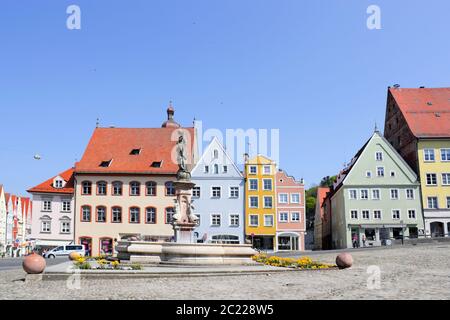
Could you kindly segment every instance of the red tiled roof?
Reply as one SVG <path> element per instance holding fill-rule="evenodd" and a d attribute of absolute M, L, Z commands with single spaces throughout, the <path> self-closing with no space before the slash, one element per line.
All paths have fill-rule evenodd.
<path fill-rule="evenodd" d="M 13 210 L 16 210 L 17 208 L 17 201 L 18 197 L 14 195 L 11 195 L 11 199 L 13 208 Z"/>
<path fill-rule="evenodd" d="M 75 169 L 71 168 L 55 176 L 40 184 L 28 190 L 27 192 L 32 193 L 47 193 L 70 194 L 74 194 L 74 170 Z M 59 176 L 66 181 L 65 187 L 61 189 L 54 188 L 53 181 L 57 176 Z"/>
<path fill-rule="evenodd" d="M 317 200 L 319 204 L 319 207 L 322 207 L 323 203 L 326 198 L 327 194 L 330 190 L 330 188 L 326 187 L 318 187 L 317 192 Z"/>
<path fill-rule="evenodd" d="M 104 173 L 141 174 L 176 174 L 178 170 L 177 162 L 172 160 L 172 155 L 178 140 L 180 130 L 188 130 L 192 147 L 194 144 L 194 128 L 147 128 L 143 129 L 135 128 L 97 128 L 94 133 L 80 162 L 76 163 L 75 173 L 96 173 L 100 174 Z M 100 167 L 101 162 L 112 160 L 108 167 Z M 152 162 L 162 162 L 161 168 L 152 167 Z M 134 149 L 140 149 L 139 155 L 131 155 L 130 152 Z"/>
<path fill-rule="evenodd" d="M 5 193 L 5 201 L 7 206 L 9 201 L 10 200 L 11 194 L 9 193 Z"/>
<path fill-rule="evenodd" d="M 395 100 L 407 122 L 409 127 L 414 135 L 419 138 L 450 137 L 450 88 L 390 88 L 389 92 Z"/>

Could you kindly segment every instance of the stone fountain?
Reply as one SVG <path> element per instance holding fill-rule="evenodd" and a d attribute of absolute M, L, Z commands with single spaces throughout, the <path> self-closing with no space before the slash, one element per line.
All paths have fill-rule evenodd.
<path fill-rule="evenodd" d="M 127 260 L 133 263 L 154 264 L 185 265 L 245 265 L 254 264 L 251 257 L 258 253 L 253 249 L 251 245 L 217 244 L 200 244 L 194 242 L 194 230 L 197 225 L 198 219 L 193 213 L 192 190 L 195 185 L 191 180 L 191 175 L 186 166 L 186 145 L 184 136 L 181 133 L 177 145 L 177 160 L 179 168 L 177 175 L 177 181 L 173 183 L 176 191 L 175 208 L 172 224 L 174 230 L 175 242 L 162 242 L 162 243 L 138 241 L 120 241 L 117 248 L 119 260 Z"/>

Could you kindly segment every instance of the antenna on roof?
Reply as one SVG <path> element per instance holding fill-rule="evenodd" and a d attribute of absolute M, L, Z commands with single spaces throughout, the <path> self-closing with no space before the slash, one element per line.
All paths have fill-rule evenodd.
<path fill-rule="evenodd" d="M 99 128 L 100 124 L 100 120 L 98 117 L 96 120 L 96 128 Z"/>
<path fill-rule="evenodd" d="M 374 132 L 378 133 L 379 132 L 376 120 L 375 123 Z"/>

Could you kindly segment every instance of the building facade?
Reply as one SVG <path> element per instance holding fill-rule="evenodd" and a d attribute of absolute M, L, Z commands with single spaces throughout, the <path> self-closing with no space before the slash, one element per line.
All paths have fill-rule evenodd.
<path fill-rule="evenodd" d="M 195 214 L 199 217 L 199 224 L 195 231 L 196 242 L 211 243 L 240 244 L 244 243 L 244 226 L 245 222 L 244 217 L 244 179 L 242 174 L 228 154 L 223 146 L 215 136 L 192 171 L 192 180 L 196 185 L 193 190 L 194 210 Z"/>
<path fill-rule="evenodd" d="M 379 246 L 389 244 L 393 239 L 410 238 L 416 238 L 424 232 L 424 228 L 420 194 L 420 186 L 416 174 L 382 135 L 377 130 L 370 139 L 356 155 L 345 169 L 338 176 L 330 195 L 331 203 L 332 240 L 333 248 L 350 248 L 354 246 Z"/>
<path fill-rule="evenodd" d="M 10 257 L 13 256 L 14 250 L 14 234 L 13 236 L 14 221 L 13 198 L 11 194 L 7 193 L 5 193 L 6 213 L 6 255 Z"/>
<path fill-rule="evenodd" d="M 276 163 L 264 156 L 259 155 L 251 159 L 246 159 L 245 164 L 245 191 L 246 195 L 245 204 L 245 215 L 246 225 L 245 229 L 246 237 L 252 243 L 255 248 L 265 250 L 272 250 L 276 249 L 276 234 L 277 230 L 276 221 L 276 193 L 275 189 L 276 171 Z"/>
<path fill-rule="evenodd" d="M 315 212 L 314 229 L 314 250 L 321 250 L 325 249 L 325 239 L 326 229 L 325 225 L 326 225 L 325 209 L 323 205 L 327 197 L 327 193 L 331 190 L 326 187 L 318 187 L 317 192 Z"/>
<path fill-rule="evenodd" d="M 74 241 L 74 170 L 75 169 L 71 168 L 28 190 L 32 197 L 32 214 L 28 216 L 27 223 L 31 225 L 31 233 L 28 238 L 33 244 L 34 248 L 39 251 L 51 249 L 58 246 L 72 244 Z M 31 215 L 34 217 L 30 222 Z"/>
<path fill-rule="evenodd" d="M 173 120 L 174 110 L 170 106 L 167 111 L 169 119 L 159 128 L 136 129 L 126 128 L 97 128 L 92 137 L 80 162 L 75 165 L 75 242 L 85 245 L 89 255 L 114 254 L 117 241 L 135 236 L 148 241 L 171 241 L 175 235 L 171 224 L 174 213 L 175 190 L 173 186 L 178 168 L 175 149 L 180 135 L 184 136 L 186 143 L 186 162 L 191 169 L 198 159 L 196 144 L 195 128 L 182 128 Z"/>
<path fill-rule="evenodd" d="M 450 103 L 450 88 L 403 88 L 395 87 L 388 90 L 385 124 L 385 136 L 395 148 L 404 158 L 420 177 L 422 201 L 425 223 L 426 237 L 438 237 L 449 236 L 450 228 Z"/>
<path fill-rule="evenodd" d="M 3 186 L 4 185 L 0 185 L 0 256 L 2 256 L 6 254 L 6 237 L 7 217 L 6 201 L 5 192 Z"/>
<path fill-rule="evenodd" d="M 275 247 L 277 251 L 301 251 L 305 250 L 305 234 L 306 230 L 305 205 L 305 190 L 303 181 L 296 181 L 294 177 L 288 175 L 285 171 L 280 170 L 275 174 L 276 204 L 277 221 L 276 224 L 276 238 Z"/>

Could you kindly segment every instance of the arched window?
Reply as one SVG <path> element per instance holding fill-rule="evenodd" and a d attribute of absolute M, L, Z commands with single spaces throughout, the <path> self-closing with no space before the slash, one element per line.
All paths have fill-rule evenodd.
<path fill-rule="evenodd" d="M 112 214 L 111 218 L 111 222 L 116 223 L 121 223 L 122 221 L 122 208 L 120 207 L 113 207 L 111 213 Z"/>
<path fill-rule="evenodd" d="M 103 181 L 99 181 L 98 183 L 97 181 L 97 195 L 107 195 L 107 182 Z"/>
<path fill-rule="evenodd" d="M 166 192 L 166 196 L 174 196 L 176 195 L 175 190 L 173 183 L 174 182 L 166 182 L 165 184 Z"/>
<path fill-rule="evenodd" d="M 218 150 L 214 150 L 213 155 L 214 159 L 218 159 L 219 155 L 219 154 Z"/>
<path fill-rule="evenodd" d="M 156 196 L 157 194 L 157 183 L 153 181 L 151 181 L 146 183 L 146 195 L 149 196 Z"/>
<path fill-rule="evenodd" d="M 81 209 L 81 221 L 84 222 L 91 222 L 91 207 L 89 206 L 83 206 Z"/>
<path fill-rule="evenodd" d="M 157 219 L 156 212 L 156 208 L 152 207 L 148 207 L 147 209 L 146 207 L 146 224 L 156 224 Z"/>
<path fill-rule="evenodd" d="M 216 164 L 214 166 L 214 174 L 219 174 L 219 166 L 220 165 Z"/>
<path fill-rule="evenodd" d="M 140 222 L 140 208 L 136 207 L 131 207 L 130 210 L 129 222 L 135 224 L 139 224 Z"/>
<path fill-rule="evenodd" d="M 130 183 L 130 195 L 133 196 L 140 196 L 140 188 L 141 184 L 138 182 L 134 181 Z"/>
<path fill-rule="evenodd" d="M 165 221 L 166 224 L 171 224 L 172 220 L 173 222 L 173 217 L 175 213 L 175 209 L 172 207 L 168 207 L 167 209 L 166 207 L 165 218 L 166 218 Z"/>
<path fill-rule="evenodd" d="M 96 209 L 96 222 L 105 223 L 106 221 L 106 207 L 102 206 L 98 206 Z"/>
<path fill-rule="evenodd" d="M 123 183 L 119 181 L 116 181 L 112 183 L 112 195 L 115 196 L 122 196 L 123 192 Z"/>
<path fill-rule="evenodd" d="M 82 184 L 82 195 L 91 195 L 92 193 L 92 182 L 88 181 L 83 181 Z"/>

